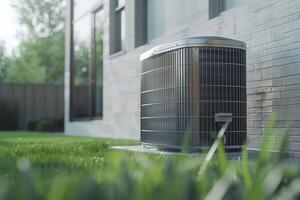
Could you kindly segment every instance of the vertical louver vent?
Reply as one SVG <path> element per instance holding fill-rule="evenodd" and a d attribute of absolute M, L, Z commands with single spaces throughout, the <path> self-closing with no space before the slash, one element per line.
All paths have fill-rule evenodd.
<path fill-rule="evenodd" d="M 144 53 L 141 57 L 141 142 L 145 145 L 155 146 L 161 148 L 175 148 L 179 149 L 184 145 L 194 149 L 211 146 L 219 130 L 223 123 L 215 119 L 216 114 L 221 113 L 227 113 L 232 115 L 232 121 L 227 131 L 224 139 L 226 148 L 231 149 L 239 149 L 246 139 L 246 57 L 245 44 L 239 41 L 216 37 L 200 37 L 196 38 L 189 38 L 165 45 L 157 47 Z"/>

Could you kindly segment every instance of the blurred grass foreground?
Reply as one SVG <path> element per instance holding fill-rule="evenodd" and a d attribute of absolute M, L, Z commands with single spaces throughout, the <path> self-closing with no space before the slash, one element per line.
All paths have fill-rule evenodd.
<path fill-rule="evenodd" d="M 30 200 L 39 199 L 59 200 L 64 199 L 122 199 L 151 200 L 168 199 L 172 200 L 181 199 L 189 200 L 196 199 L 210 199 L 214 200 L 223 199 L 251 199 L 255 200 L 264 199 L 300 199 L 300 172 L 299 165 L 284 161 L 284 150 L 287 139 L 287 133 L 276 142 L 279 152 L 275 154 L 268 151 L 275 144 L 266 139 L 262 142 L 260 154 L 254 158 L 249 158 L 245 147 L 242 153 L 241 159 L 233 160 L 227 160 L 222 142 L 218 148 L 218 152 L 208 164 L 204 174 L 199 177 L 199 170 L 205 156 L 194 156 L 187 154 L 168 155 L 110 150 L 110 145 L 128 145 L 137 144 L 137 141 L 82 137 L 75 137 L 41 133 L 19 132 L 0 132 L 0 199 L 26 199 Z M 267 138 L 274 133 L 272 129 L 268 129 L 264 136 Z"/>

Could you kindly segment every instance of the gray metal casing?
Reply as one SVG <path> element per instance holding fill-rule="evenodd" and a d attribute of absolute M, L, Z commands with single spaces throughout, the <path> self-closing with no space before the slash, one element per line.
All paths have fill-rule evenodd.
<path fill-rule="evenodd" d="M 184 39 L 156 47 L 146 52 L 140 56 L 141 66 L 141 143 L 148 146 L 154 146 L 160 148 L 166 148 L 179 149 L 184 146 L 188 148 L 195 149 L 207 148 L 213 143 L 218 131 L 222 125 L 222 122 L 215 122 L 215 115 L 218 113 L 232 113 L 232 121 L 225 136 L 225 147 L 228 149 L 240 149 L 246 138 L 246 47 L 245 43 L 235 40 L 218 37 L 194 37 Z"/>

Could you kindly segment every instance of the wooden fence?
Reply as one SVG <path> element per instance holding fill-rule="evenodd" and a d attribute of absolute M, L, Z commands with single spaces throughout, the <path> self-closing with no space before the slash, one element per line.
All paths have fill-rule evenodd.
<path fill-rule="evenodd" d="M 45 85 L 11 84 L 0 84 L 0 112 L 2 111 L 1 115 L 5 117 L 6 115 L 9 116 L 14 115 L 16 119 L 16 129 L 22 130 L 27 129 L 28 122 L 31 120 L 45 118 L 47 117 L 52 118 L 64 118 L 64 86 Z M 7 107 L 14 108 L 9 110 L 11 113 L 3 113 L 5 112 L 10 112 L 6 110 Z M 0 121 L 0 125 L 5 122 Z"/>

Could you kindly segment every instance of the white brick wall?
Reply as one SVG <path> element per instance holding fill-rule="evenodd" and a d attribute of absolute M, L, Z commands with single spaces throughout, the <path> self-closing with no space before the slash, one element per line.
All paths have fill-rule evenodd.
<path fill-rule="evenodd" d="M 127 49 L 125 53 L 110 57 L 108 53 L 109 45 L 108 18 L 106 19 L 105 42 L 104 87 L 104 115 L 103 120 L 93 122 L 67 123 L 67 133 L 90 134 L 105 136 L 139 138 L 140 123 L 139 118 L 139 104 L 140 100 L 139 93 L 140 86 L 139 75 L 139 55 L 153 46 L 183 37 L 210 35 L 228 37 L 246 42 L 247 48 L 248 126 L 248 145 L 255 148 L 260 144 L 262 133 L 266 123 L 267 117 L 270 113 L 278 112 L 278 121 L 276 128 L 284 128 L 286 122 L 290 122 L 292 127 L 290 132 L 291 138 L 289 148 L 290 153 L 299 156 L 300 118 L 300 0 L 250 0 L 245 4 L 225 11 L 218 17 L 208 20 L 208 0 L 201 0 L 202 10 L 197 17 L 191 18 L 188 23 L 172 23 L 172 27 L 168 27 L 164 35 L 151 41 L 146 45 L 135 49 L 131 48 Z M 104 0 L 105 16 L 108 16 L 108 6 L 109 0 Z M 170 1 L 166 0 L 166 10 L 173 5 Z M 133 26 L 133 21 L 127 21 L 128 26 Z M 128 4 L 133 4 L 134 0 L 128 0 Z M 170 10 L 165 11 L 170 15 Z M 187 1 L 181 1 L 183 4 Z M 132 37 L 129 43 L 133 41 Z"/>

